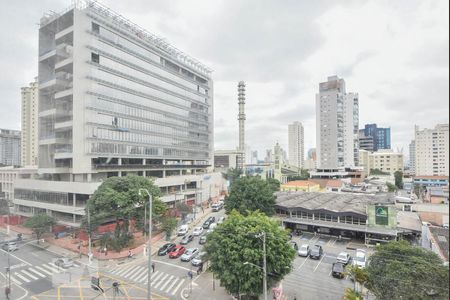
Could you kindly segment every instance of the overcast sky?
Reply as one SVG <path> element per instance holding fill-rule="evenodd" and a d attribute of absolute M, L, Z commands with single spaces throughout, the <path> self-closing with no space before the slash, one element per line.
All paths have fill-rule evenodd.
<path fill-rule="evenodd" d="M 246 126 L 246 139 L 251 148 L 259 151 L 259 158 L 264 159 L 264 149 L 272 148 L 277 140 L 287 150 L 287 125 L 294 121 L 303 122 L 305 129 L 305 150 L 315 146 L 315 95 L 318 91 L 318 84 L 332 74 L 346 79 L 347 91 L 359 93 L 360 127 L 367 123 L 375 123 L 383 127 L 391 127 L 393 148 L 404 147 L 404 154 L 408 152 L 407 146 L 414 134 L 414 123 L 422 127 L 432 127 L 438 123 L 448 123 L 449 99 L 449 0 L 416 1 L 412 0 L 335 1 L 301 0 L 270 1 L 256 0 L 237 1 L 189 0 L 156 1 L 144 0 L 109 0 L 102 3 L 153 33 L 165 38 L 173 45 L 213 68 L 215 112 L 215 149 L 234 149 L 238 143 L 237 102 L 237 82 L 243 79 L 247 83 Z M 43 13 L 51 10 L 59 12 L 72 3 L 67 0 L 22 0 L 4 2 L 0 11 L 0 104 L 0 128 L 20 129 L 20 87 L 27 85 L 37 75 L 38 22 Z"/>

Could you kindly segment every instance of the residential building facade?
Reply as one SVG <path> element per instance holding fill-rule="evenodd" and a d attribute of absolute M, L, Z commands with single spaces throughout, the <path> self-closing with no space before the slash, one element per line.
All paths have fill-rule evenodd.
<path fill-rule="evenodd" d="M 288 125 L 288 146 L 289 164 L 295 166 L 299 168 L 304 168 L 304 130 L 303 126 L 301 122 L 295 122 Z"/>
<path fill-rule="evenodd" d="M 395 153 L 391 150 L 380 150 L 376 152 L 369 153 L 368 158 L 369 156 L 369 171 L 372 169 L 377 169 L 383 172 L 393 174 L 397 171 L 403 172 L 404 168 L 404 163 L 403 154 L 399 153 Z"/>
<path fill-rule="evenodd" d="M 4 129 L 0 129 L 0 165 L 9 166 L 20 166 L 21 162 L 20 147 L 21 149 L 21 132 L 17 130 Z"/>
<path fill-rule="evenodd" d="M 415 174 L 419 176 L 429 175 L 438 176 L 449 176 L 449 124 L 437 124 L 434 129 L 426 129 L 420 130 L 418 126 L 415 126 Z"/>
<path fill-rule="evenodd" d="M 416 157 L 415 152 L 415 140 L 412 140 L 410 144 L 409 145 L 409 170 L 412 175 L 415 175 L 415 161 Z"/>
<path fill-rule="evenodd" d="M 44 211 L 62 222 L 77 224 L 83 215 L 86 202 L 102 181 L 109 177 L 132 174 L 155 178 L 163 193 L 162 200 L 172 205 L 177 200 L 172 193 L 181 194 L 181 200 L 206 200 L 208 195 L 204 190 L 209 181 L 213 158 L 213 83 L 210 69 L 163 40 L 96 2 L 76 2 L 60 14 L 47 14 L 41 19 L 39 33 L 39 152 L 38 165 L 42 180 L 17 180 L 15 188 L 15 208 L 17 213 L 25 215 Z"/>
<path fill-rule="evenodd" d="M 332 75 L 327 82 L 319 83 L 319 92 L 316 96 L 316 136 L 317 158 L 317 169 L 336 169 L 351 168 L 358 165 L 359 148 L 358 143 L 359 109 L 358 94 L 354 93 L 346 93 L 345 80 Z"/>
<path fill-rule="evenodd" d="M 39 91 L 37 78 L 27 86 L 21 88 L 21 95 L 22 99 L 21 108 L 21 164 L 24 166 L 37 166 L 38 162 L 38 151 L 39 147 L 38 142 L 38 101 Z"/>

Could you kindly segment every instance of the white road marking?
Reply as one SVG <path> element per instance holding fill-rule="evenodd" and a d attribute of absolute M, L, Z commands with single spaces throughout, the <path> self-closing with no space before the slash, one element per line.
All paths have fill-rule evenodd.
<path fill-rule="evenodd" d="M 313 272 L 315 272 L 316 271 L 318 267 L 321 263 L 322 262 L 326 255 L 323 255 L 321 259 L 315 268 Z"/>
<path fill-rule="evenodd" d="M 154 286 L 156 290 L 157 288 L 158 290 L 158 288 L 161 284 L 162 283 L 163 283 L 165 279 L 169 276 L 169 274 L 165 274 L 165 276 L 159 280 L 159 282 Z"/>
<path fill-rule="evenodd" d="M 54 274 L 45 269 L 39 266 L 35 266 L 35 268 L 36 268 L 45 273 L 46 273 L 51 276 Z"/>
<path fill-rule="evenodd" d="M 121 276 L 127 278 L 137 270 L 135 265 L 134 267 L 129 270 L 129 271 L 122 274 Z"/>
<path fill-rule="evenodd" d="M 32 264 L 14 255 L 10 252 L 9 255 L 14 258 L 24 263 L 29 266 L 33 265 Z M 8 252 L 2 249 L 0 249 L 0 251 L 5 252 L 3 253 L 8 254 Z"/>
<path fill-rule="evenodd" d="M 300 265 L 298 269 L 301 269 L 304 264 L 305 264 L 308 259 L 308 258 L 307 256 L 301 265 Z"/>
<path fill-rule="evenodd" d="M 167 265 L 178 268 L 188 271 L 190 271 L 190 269 L 185 267 L 180 266 L 175 264 L 169 263 L 162 261 L 154 260 L 155 262 L 159 262 L 158 263 Z"/>
<path fill-rule="evenodd" d="M 29 280 L 21 275 L 22 274 L 16 273 L 13 275 L 16 276 L 23 280 L 24 281 L 28 283 L 31 281 Z"/>
<path fill-rule="evenodd" d="M 116 273 L 115 274 L 119 276 L 123 276 L 121 275 L 127 272 L 129 272 L 127 271 L 131 269 L 135 266 L 127 266 L 129 267 L 125 267 L 124 269 L 118 269 L 118 272 Z"/>
<path fill-rule="evenodd" d="M 131 280 L 137 280 L 137 278 L 141 277 L 147 270 L 146 268 L 141 268 L 135 275 L 129 278 Z"/>
<path fill-rule="evenodd" d="M 56 273 L 60 273 L 60 272 L 59 270 L 45 264 L 43 264 L 42 267 L 44 267 L 49 270 Z"/>
<path fill-rule="evenodd" d="M 151 278 L 152 282 L 156 282 L 161 276 L 165 274 L 166 273 L 161 273 L 163 272 L 159 273 L 156 277 L 153 277 Z"/>
<path fill-rule="evenodd" d="M 13 282 L 14 280 L 15 284 L 19 285 L 23 284 L 21 282 L 17 280 L 14 276 L 10 275 L 12 276 L 10 277 Z"/>
<path fill-rule="evenodd" d="M 180 279 L 176 278 L 175 279 L 172 283 L 165 291 L 166 293 L 170 293 L 169 292 L 178 281 Z"/>
<path fill-rule="evenodd" d="M 160 288 L 161 291 L 163 291 L 167 285 L 171 282 L 174 277 L 174 275 L 172 275 L 166 280 L 165 284 L 163 284 Z"/>
<path fill-rule="evenodd" d="M 172 295 L 175 295 L 177 291 L 181 286 L 184 282 L 185 280 L 186 279 L 182 279 L 181 281 L 172 293 Z"/>
<path fill-rule="evenodd" d="M 28 272 L 25 270 L 21 270 L 21 272 L 35 280 L 39 279 L 37 278 L 39 277 L 36 277 L 32 274 Z"/>
<path fill-rule="evenodd" d="M 29 269 L 28 267 L 28 270 L 40 276 L 41 277 L 45 278 L 47 276 L 43 274 L 30 267 Z"/>

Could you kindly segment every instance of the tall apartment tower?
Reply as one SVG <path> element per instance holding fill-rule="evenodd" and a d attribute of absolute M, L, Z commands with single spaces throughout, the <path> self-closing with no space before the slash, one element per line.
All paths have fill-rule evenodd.
<path fill-rule="evenodd" d="M 299 168 L 303 168 L 304 164 L 304 129 L 302 123 L 298 122 L 293 123 L 288 125 L 288 138 L 289 164 L 295 166 Z"/>
<path fill-rule="evenodd" d="M 160 187 L 163 193 L 162 200 L 172 205 L 177 197 L 165 194 L 182 189 L 185 199 L 196 199 L 199 186 L 192 180 L 209 171 L 213 160 L 213 83 L 210 69 L 165 41 L 94 1 L 75 1 L 73 5 L 61 13 L 46 14 L 40 21 L 39 36 L 39 150 L 38 167 L 43 179 L 18 182 L 15 192 L 15 203 L 16 213 L 27 215 L 44 211 L 69 224 L 78 223 L 84 213 L 83 208 L 88 198 L 106 178 L 131 174 L 148 177 L 162 178 Z"/>
<path fill-rule="evenodd" d="M 409 145 L 409 164 L 408 164 L 410 172 L 413 174 L 415 174 L 415 161 L 416 157 L 415 150 L 415 140 L 412 140 L 410 144 Z"/>
<path fill-rule="evenodd" d="M 448 147 L 449 143 L 449 124 L 437 124 L 434 129 L 426 129 L 420 130 L 418 126 L 415 126 L 415 174 L 419 176 L 427 175 L 432 176 L 449 176 L 449 151 Z"/>
<path fill-rule="evenodd" d="M 21 132 L 17 130 L 4 129 L 0 129 L 0 165 L 9 166 L 21 166 L 20 156 L 21 140 Z"/>
<path fill-rule="evenodd" d="M 245 156 L 246 149 L 245 140 L 245 122 L 246 118 L 245 113 L 245 96 L 246 86 L 244 81 L 240 81 L 238 84 L 238 98 L 239 112 L 238 116 L 239 126 L 239 143 L 238 150 L 242 152 L 242 154 L 240 166 L 242 168 L 245 161 L 246 161 Z"/>
<path fill-rule="evenodd" d="M 22 105 L 21 108 L 21 164 L 24 166 L 37 166 L 38 162 L 38 108 L 38 83 L 36 78 L 34 82 L 31 82 L 29 86 L 21 88 Z"/>
<path fill-rule="evenodd" d="M 358 141 L 359 111 L 358 93 L 346 93 L 345 80 L 332 75 L 327 82 L 319 83 L 319 92 L 316 96 L 316 136 L 317 158 L 317 169 L 333 169 L 352 168 L 358 165 L 359 150 Z"/>

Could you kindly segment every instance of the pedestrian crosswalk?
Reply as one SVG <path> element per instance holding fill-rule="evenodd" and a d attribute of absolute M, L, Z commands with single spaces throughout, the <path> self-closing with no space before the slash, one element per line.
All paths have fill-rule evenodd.
<path fill-rule="evenodd" d="M 50 277 L 56 274 L 63 273 L 70 269 L 79 267 L 79 264 L 74 263 L 72 267 L 64 269 L 57 266 L 53 263 L 47 263 L 45 264 L 28 266 L 23 269 L 12 269 L 10 275 L 11 281 L 18 285 L 20 285 L 34 281 Z"/>
<path fill-rule="evenodd" d="M 186 279 L 157 270 L 152 275 L 152 288 L 156 290 L 160 291 L 173 296 L 179 291 Z M 123 278 L 128 281 L 138 283 L 146 283 L 148 278 L 147 268 L 142 266 L 133 265 L 129 266 L 119 267 L 113 269 L 108 272 L 114 275 Z"/>

